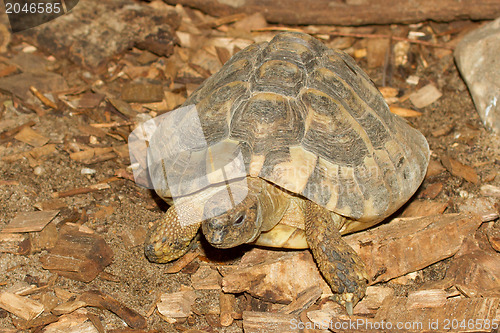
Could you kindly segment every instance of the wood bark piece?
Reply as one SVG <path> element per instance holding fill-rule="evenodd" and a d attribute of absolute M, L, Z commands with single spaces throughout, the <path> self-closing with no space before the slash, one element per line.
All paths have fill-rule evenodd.
<path fill-rule="evenodd" d="M 262 13 L 268 22 L 273 22 L 293 25 L 298 24 L 322 24 L 345 25 L 408 23 L 430 20 L 443 21 L 450 21 L 460 19 L 493 19 L 500 16 L 500 3 L 495 0 L 487 0 L 473 3 L 450 0 L 446 0 L 438 2 L 431 2 L 424 0 L 413 1 L 409 0 L 400 1 L 394 0 L 337 1 L 333 2 L 328 0 L 280 0 L 271 2 L 264 0 L 239 0 L 235 1 L 219 0 L 165 0 L 171 4 L 180 4 L 199 9 L 213 16 L 223 16 L 241 13 L 252 14 L 258 12 Z"/>
<path fill-rule="evenodd" d="M 87 306 L 87 303 L 83 301 L 79 300 L 72 300 L 74 301 L 70 301 L 60 304 L 50 311 L 55 315 L 59 316 L 65 314 L 71 313 L 80 308 Z"/>
<path fill-rule="evenodd" d="M 197 271 L 191 277 L 192 287 L 197 290 L 206 289 L 221 289 L 221 277 L 219 273 L 208 265 L 201 265 Z"/>
<path fill-rule="evenodd" d="M 56 316 L 51 314 L 47 315 L 43 314 L 33 319 L 27 321 L 22 319 L 12 318 L 13 323 L 19 331 L 20 330 L 27 330 L 32 328 L 43 327 L 55 322 L 56 322 L 60 319 Z M 0 333 L 4 332 L 0 330 Z"/>
<path fill-rule="evenodd" d="M 0 233 L 0 253 L 25 254 L 29 253 L 29 244 L 30 244 L 28 236 L 26 235 L 11 233 Z"/>
<path fill-rule="evenodd" d="M 419 218 L 397 219 L 368 231 L 343 237 L 347 242 L 360 256 L 364 260 L 369 274 L 372 278 L 371 284 L 388 280 L 423 268 L 436 262 L 454 255 L 460 248 L 465 237 L 470 234 L 474 233 L 482 222 L 479 216 L 467 214 L 448 214 Z"/>
<path fill-rule="evenodd" d="M 390 106 L 390 111 L 395 114 L 402 117 L 418 117 L 422 115 L 422 112 L 417 111 L 410 109 L 394 106 Z"/>
<path fill-rule="evenodd" d="M 26 297 L 20 296 L 6 291 L 0 292 L 0 307 L 13 314 L 21 318 L 26 320 L 30 320 L 36 318 L 45 310 L 42 304 L 36 301 Z"/>
<path fill-rule="evenodd" d="M 29 159 L 33 159 L 37 160 L 47 156 L 47 155 L 51 154 L 56 151 L 56 145 L 54 144 L 48 144 L 41 147 L 38 147 L 28 151 L 20 153 L 8 155 L 2 157 L 2 160 L 8 162 L 14 162 L 21 159 L 25 158 Z"/>
<path fill-rule="evenodd" d="M 444 186 L 443 183 L 439 182 L 437 183 L 433 183 L 427 186 L 424 191 L 420 194 L 420 197 L 428 199 L 433 199 L 437 197 L 442 190 Z"/>
<path fill-rule="evenodd" d="M 106 147 L 102 148 L 94 148 L 88 149 L 70 154 L 70 158 L 81 163 L 88 165 L 105 161 L 117 157 L 116 153 L 113 151 L 113 147 Z"/>
<path fill-rule="evenodd" d="M 82 194 L 99 191 L 102 190 L 111 188 L 110 187 L 110 185 L 105 183 L 99 183 L 97 184 L 93 184 L 87 187 L 83 188 L 78 188 L 66 191 L 53 193 L 52 196 L 55 198 L 60 198 L 64 197 L 77 195 Z"/>
<path fill-rule="evenodd" d="M 495 251 L 500 252 L 500 226 L 498 227 L 493 227 L 489 228 L 486 232 L 487 237 L 490 244 Z"/>
<path fill-rule="evenodd" d="M 28 144 L 35 147 L 40 147 L 46 144 L 49 140 L 49 138 L 45 137 L 32 129 L 31 127 L 24 127 L 19 133 L 15 135 L 15 139 Z"/>
<path fill-rule="evenodd" d="M 239 266 L 232 272 L 224 273 L 222 284 L 224 292 L 233 293 L 247 292 L 253 296 L 272 303 L 289 303 L 296 299 L 300 292 L 312 286 L 319 286 L 325 294 L 331 294 L 331 290 L 321 276 L 313 259 L 309 251 L 283 252 L 254 248 L 248 252 L 243 256 Z"/>
<path fill-rule="evenodd" d="M 17 233 L 26 232 L 41 231 L 59 212 L 57 209 L 52 211 L 26 212 L 18 213 L 14 219 L 0 232 L 4 233 Z"/>
<path fill-rule="evenodd" d="M 317 286 L 312 286 L 300 293 L 296 299 L 286 306 L 278 312 L 289 314 L 297 314 L 304 310 L 308 308 L 313 304 L 321 297 L 322 293 L 322 289 Z"/>
<path fill-rule="evenodd" d="M 55 92 L 69 89 L 67 83 L 61 75 L 49 72 L 42 72 L 40 73 L 24 73 L 8 76 L 9 77 L 0 78 L 0 90 L 6 91 L 22 99 L 23 101 L 28 99 L 31 94 L 29 90 L 32 85 L 42 91 L 49 92 Z"/>
<path fill-rule="evenodd" d="M 487 184 L 482 186 L 481 187 L 481 194 L 485 195 L 483 196 L 488 196 L 500 198 L 500 187 L 492 185 Z"/>
<path fill-rule="evenodd" d="M 473 167 L 464 164 L 458 161 L 447 156 L 443 156 L 441 160 L 444 166 L 451 174 L 455 176 L 460 177 L 476 185 L 479 181 L 479 177 Z"/>
<path fill-rule="evenodd" d="M 46 333 L 73 333 L 77 332 L 82 333 L 100 333 L 88 319 L 88 312 L 84 309 L 79 309 L 67 315 L 60 316 L 58 321 L 44 327 L 43 332 Z"/>
<path fill-rule="evenodd" d="M 153 52 L 166 57 L 172 53 L 175 40 L 174 30 L 181 22 L 176 12 L 168 7 L 164 9 L 154 8 L 141 2 L 135 2 L 130 0 L 112 1 L 86 0 L 81 2 L 70 12 L 47 24 L 41 25 L 20 34 L 26 39 L 38 47 L 60 58 L 68 59 L 88 69 L 95 70 L 100 66 L 105 64 L 114 56 L 130 48 L 135 44 L 147 47 Z"/>
<path fill-rule="evenodd" d="M 128 83 L 123 86 L 121 93 L 121 99 L 126 102 L 143 103 L 161 102 L 164 98 L 163 85 L 159 84 L 137 83 Z"/>
<path fill-rule="evenodd" d="M 97 307 L 101 309 L 105 309 L 112 312 L 126 322 L 128 326 L 132 328 L 136 328 L 141 329 L 146 327 L 147 323 L 145 318 L 141 315 L 135 311 L 127 307 L 112 297 L 101 292 L 97 290 L 91 290 L 93 291 L 88 291 L 79 296 L 77 300 L 85 302 L 89 306 Z"/>
<path fill-rule="evenodd" d="M 170 267 L 167 268 L 166 273 L 170 274 L 179 272 L 190 263 L 199 256 L 199 252 L 197 251 L 192 251 L 187 253 L 179 259 L 173 263 Z"/>
<path fill-rule="evenodd" d="M 448 206 L 448 203 L 438 202 L 423 200 L 414 200 L 405 208 L 402 214 L 402 217 L 414 217 L 431 216 L 435 215 L 442 214 Z"/>
<path fill-rule="evenodd" d="M 87 282 L 91 281 L 108 265 L 112 262 L 113 253 L 102 237 L 94 233 L 90 233 L 82 227 L 68 223 L 61 228 L 57 242 L 55 247 L 51 248 L 48 253 L 40 258 L 43 268 L 63 276 L 80 281 Z"/>
<path fill-rule="evenodd" d="M 295 315 L 290 314 L 266 312 L 243 311 L 243 328 L 245 333 L 296 333 L 298 328 L 293 328 L 293 323 L 299 323 L 299 317 Z"/>
<path fill-rule="evenodd" d="M 500 254 L 491 247 L 487 236 L 488 228 L 484 225 L 473 236 L 466 239 L 459 251 L 452 260 L 446 274 L 447 278 L 452 279 L 456 288 L 463 294 L 469 297 L 481 296 L 486 297 L 500 297 Z"/>

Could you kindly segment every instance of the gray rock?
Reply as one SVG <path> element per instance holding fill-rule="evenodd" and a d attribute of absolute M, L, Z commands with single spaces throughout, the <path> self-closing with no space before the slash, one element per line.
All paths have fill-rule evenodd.
<path fill-rule="evenodd" d="M 457 46 L 454 55 L 459 69 L 471 93 L 474 103 L 479 114 L 485 125 L 496 133 L 500 135 L 500 17 L 494 21 L 487 24 L 467 34 Z"/>

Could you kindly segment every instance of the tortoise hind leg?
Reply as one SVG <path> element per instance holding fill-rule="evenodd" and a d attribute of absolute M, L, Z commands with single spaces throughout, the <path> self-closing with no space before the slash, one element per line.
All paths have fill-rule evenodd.
<path fill-rule="evenodd" d="M 334 222 L 329 211 L 312 202 L 307 202 L 305 217 L 306 238 L 320 271 L 334 293 L 334 298 L 336 302 L 346 307 L 347 312 L 351 315 L 354 305 L 364 296 L 368 281 L 368 275 L 363 261 L 357 254 L 342 238 L 337 226 Z"/>

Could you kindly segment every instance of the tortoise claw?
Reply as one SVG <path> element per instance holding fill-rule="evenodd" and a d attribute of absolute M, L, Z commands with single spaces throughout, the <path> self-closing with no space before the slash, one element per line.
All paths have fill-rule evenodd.
<path fill-rule="evenodd" d="M 353 314 L 353 303 L 351 302 L 346 302 L 345 305 L 346 310 L 349 316 L 352 316 Z"/>

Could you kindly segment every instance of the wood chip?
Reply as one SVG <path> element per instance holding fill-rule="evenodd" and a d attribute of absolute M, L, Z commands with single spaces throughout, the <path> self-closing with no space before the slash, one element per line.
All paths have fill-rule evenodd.
<path fill-rule="evenodd" d="M 54 308 L 53 308 L 51 312 L 56 315 L 59 316 L 65 314 L 71 313 L 80 308 L 87 306 L 87 303 L 83 301 L 79 300 L 72 300 L 74 301 L 70 301 L 60 304 Z"/>
<path fill-rule="evenodd" d="M 49 140 L 49 138 L 45 137 L 32 129 L 29 127 L 24 127 L 19 133 L 15 135 L 15 139 L 28 144 L 35 147 L 40 147 L 46 144 Z"/>
<path fill-rule="evenodd" d="M 132 328 L 141 329 L 147 327 L 147 322 L 145 318 L 141 315 L 135 311 L 122 304 L 112 297 L 97 290 L 91 290 L 93 291 L 88 291 L 79 296 L 77 299 L 78 300 L 86 302 L 87 306 L 98 307 L 96 308 L 105 309 L 112 312 L 122 319 L 126 324 Z"/>
<path fill-rule="evenodd" d="M 221 277 L 219 273 L 208 265 L 201 265 L 197 271 L 191 276 L 192 286 L 195 290 L 208 289 L 221 289 Z"/>
<path fill-rule="evenodd" d="M 70 154 L 70 158 L 81 163 L 88 165 L 103 162 L 115 158 L 117 156 L 112 147 L 106 147 L 104 148 L 93 148 L 73 153 Z"/>
<path fill-rule="evenodd" d="M 446 170 L 439 161 L 438 161 L 431 159 L 428 166 L 427 171 L 425 178 L 427 179 L 430 177 L 432 177 L 440 174 Z"/>
<path fill-rule="evenodd" d="M 452 131 L 454 127 L 453 124 L 439 124 L 440 126 L 440 128 L 432 132 L 431 131 L 432 136 L 437 137 L 439 137 L 447 135 Z"/>
<path fill-rule="evenodd" d="M 26 297 L 20 296 L 6 291 L 0 292 L 0 307 L 13 314 L 17 316 L 26 320 L 31 320 L 39 316 L 44 310 L 44 308 L 42 304 L 36 301 Z"/>
<path fill-rule="evenodd" d="M 459 291 L 468 297 L 500 297 L 500 253 L 496 252 L 490 245 L 488 238 L 483 233 L 484 228 L 481 228 L 473 237 L 469 237 L 463 244 L 459 251 L 452 260 L 446 274 L 447 277 L 454 280 L 454 284 Z"/>
<path fill-rule="evenodd" d="M 23 129 L 27 127 L 30 127 L 35 125 L 37 123 L 34 121 L 29 121 L 25 123 L 14 128 L 1 133 L 0 134 L 0 143 L 13 137 Z"/>
<path fill-rule="evenodd" d="M 133 83 L 126 83 L 122 89 L 121 95 L 121 99 L 126 102 L 142 103 L 146 103 L 159 102 L 163 100 L 164 96 L 163 87 L 161 84 Z"/>
<path fill-rule="evenodd" d="M 283 252 L 279 252 L 257 248 L 253 248 L 244 255 L 237 269 L 231 272 L 223 272 L 223 279 L 222 284 L 224 292 L 234 293 L 247 292 L 253 296 L 274 303 L 289 303 L 297 298 L 298 293 L 312 286 L 320 286 L 324 294 L 331 294 L 331 290 L 321 276 L 315 263 L 309 251 Z M 279 275 L 274 272 L 280 272 Z"/>
<path fill-rule="evenodd" d="M 488 184 L 486 185 L 481 186 L 480 190 L 482 195 L 490 197 L 495 197 L 500 198 L 500 187 Z"/>
<path fill-rule="evenodd" d="M 52 323 L 57 322 L 60 318 L 54 315 L 50 314 L 46 315 L 42 314 L 42 315 L 28 321 L 24 320 L 25 319 L 12 318 L 12 321 L 18 330 L 15 332 L 19 332 L 19 330 L 26 330 L 35 328 L 40 327 L 44 327 Z M 3 332 L 0 328 L 0 332 L 3 333 Z"/>
<path fill-rule="evenodd" d="M 2 160 L 8 162 L 13 162 L 26 158 L 29 160 L 37 160 L 42 158 L 55 152 L 56 150 L 56 145 L 54 144 L 48 144 L 41 147 L 34 148 L 31 150 L 25 152 L 4 156 L 3 155 Z"/>
<path fill-rule="evenodd" d="M 340 316 L 345 313 L 344 307 L 332 301 L 328 301 L 322 305 L 320 309 L 306 311 L 302 312 L 301 317 L 302 325 L 304 325 L 304 333 L 326 333 L 330 332 L 328 329 L 333 321 Z"/>
<path fill-rule="evenodd" d="M 409 98 L 413 105 L 418 108 L 422 108 L 427 106 L 433 103 L 439 99 L 443 94 L 432 84 L 428 84 L 414 93 L 410 94 Z"/>
<path fill-rule="evenodd" d="M 230 326 L 233 322 L 233 315 L 236 311 L 236 297 L 232 294 L 228 294 L 221 292 L 219 300 L 220 310 L 220 322 L 221 326 L 226 327 Z"/>
<path fill-rule="evenodd" d="M 383 306 L 372 320 L 366 318 L 365 323 L 362 327 L 358 327 L 358 332 L 366 332 L 369 324 L 374 324 L 383 322 L 390 323 L 395 327 L 396 323 L 403 323 L 404 332 L 447 332 L 451 331 L 456 332 L 489 332 L 492 328 L 492 323 L 498 320 L 497 311 L 500 301 L 498 298 L 457 298 L 447 299 L 444 306 L 439 307 L 416 309 L 406 309 L 407 297 L 394 297 L 387 299 Z"/>
<path fill-rule="evenodd" d="M 95 93 L 90 91 L 89 91 L 85 93 L 84 93 L 78 101 L 78 108 L 89 109 L 93 109 L 99 106 L 105 96 L 104 94 Z"/>
<path fill-rule="evenodd" d="M 422 112 L 417 111 L 405 108 L 393 106 L 390 106 L 390 111 L 395 114 L 402 117 L 417 117 L 422 115 Z"/>
<path fill-rule="evenodd" d="M 29 89 L 45 106 L 51 108 L 55 110 L 58 108 L 57 105 L 44 95 L 40 92 L 39 92 L 37 88 L 33 86 L 30 86 Z"/>
<path fill-rule="evenodd" d="M 448 203 L 436 202 L 425 200 L 414 200 L 405 208 L 401 216 L 406 218 L 415 217 L 431 216 L 441 214 L 445 211 L 448 206 Z"/>
<path fill-rule="evenodd" d="M 321 297 L 322 293 L 322 289 L 317 286 L 313 286 L 308 288 L 299 294 L 296 299 L 286 306 L 278 312 L 289 314 L 297 314 L 308 308 L 313 304 Z"/>
<path fill-rule="evenodd" d="M 48 251 L 48 254 L 43 255 L 40 259 L 43 268 L 58 274 L 78 281 L 89 282 L 93 280 L 108 265 L 112 262 L 113 253 L 102 237 L 94 233 L 90 233 L 82 227 L 77 225 L 66 223 L 60 230 L 56 245 Z"/>
<path fill-rule="evenodd" d="M 43 333 L 73 333 L 77 332 L 82 333 L 99 333 L 90 320 L 88 320 L 88 313 L 86 309 L 79 309 L 71 313 L 61 316 L 60 316 L 58 321 L 44 327 Z"/>
<path fill-rule="evenodd" d="M 186 318 L 192 313 L 191 309 L 196 299 L 196 294 L 191 290 L 184 290 L 186 291 L 181 291 L 167 294 L 163 294 L 160 296 L 160 300 L 157 305 L 158 312 L 159 312 L 165 317 L 174 319 L 177 318 Z"/>
<path fill-rule="evenodd" d="M 357 303 L 353 310 L 354 314 L 364 316 L 373 317 L 381 306 L 386 298 L 394 296 L 394 289 L 389 287 L 377 286 L 368 286 L 365 293 L 365 297 L 361 301 Z"/>
<path fill-rule="evenodd" d="M 110 185 L 105 183 L 101 184 L 102 183 L 97 183 L 99 184 L 94 184 L 84 188 L 79 188 L 66 191 L 62 192 L 57 192 L 52 194 L 53 198 L 58 198 L 77 195 L 82 194 L 99 191 L 102 190 L 111 188 L 110 187 Z"/>
<path fill-rule="evenodd" d="M 243 328 L 245 333 L 297 333 L 299 321 L 299 317 L 295 315 L 281 313 L 263 312 L 243 311 Z"/>
<path fill-rule="evenodd" d="M 133 119 L 137 114 L 137 112 L 133 109 L 131 107 L 128 103 L 120 99 L 110 97 L 108 100 L 114 108 L 129 119 Z"/>
<path fill-rule="evenodd" d="M 479 181 L 479 178 L 476 172 L 473 168 L 447 156 L 443 156 L 441 160 L 444 166 L 451 174 L 455 176 L 460 177 L 476 185 Z"/>
<path fill-rule="evenodd" d="M 372 278 L 371 284 L 391 279 L 423 268 L 436 262 L 454 255 L 460 248 L 465 237 L 475 231 L 482 222 L 479 216 L 467 214 L 448 214 L 418 218 L 410 218 L 396 219 L 386 224 L 381 225 L 373 229 L 360 233 L 344 236 L 345 240 L 360 256 L 364 260 L 369 274 Z"/>
<path fill-rule="evenodd" d="M 445 306 L 447 299 L 447 294 L 444 290 L 440 289 L 433 289 L 429 290 L 422 290 L 410 292 L 408 296 L 406 307 L 408 309 L 435 308 Z"/>
<path fill-rule="evenodd" d="M 496 227 L 490 227 L 486 232 L 487 237 L 490 244 L 495 251 L 500 252 L 500 228 Z"/>
<path fill-rule="evenodd" d="M 45 250 L 49 249 L 55 246 L 58 236 L 58 228 L 56 227 L 56 223 L 52 222 L 47 225 L 44 229 L 39 232 L 33 233 L 30 234 L 30 240 L 31 246 L 30 253 L 36 253 Z"/>
<path fill-rule="evenodd" d="M 442 190 L 444 186 L 443 183 L 439 182 L 437 183 L 433 183 L 427 186 L 424 191 L 421 192 L 420 196 L 421 198 L 432 199 L 436 198 Z"/>
<path fill-rule="evenodd" d="M 199 256 L 199 252 L 197 251 L 192 251 L 187 253 L 182 257 L 176 261 L 169 267 L 167 268 L 166 273 L 169 274 L 177 273 L 179 272 L 190 263 Z"/>
<path fill-rule="evenodd" d="M 2 232 L 0 235 L 0 253 L 24 254 L 28 254 L 30 246 L 29 240 L 27 235 L 19 234 L 12 233 L 12 234 Z"/>
<path fill-rule="evenodd" d="M 60 212 L 57 210 L 53 210 L 51 211 L 29 212 L 18 213 L 14 219 L 0 232 L 4 233 L 14 233 L 29 232 L 40 231 Z"/>
<path fill-rule="evenodd" d="M 39 202 L 35 203 L 33 206 L 38 209 L 42 211 L 59 210 L 67 207 L 67 204 L 63 201 L 59 199 L 52 199 L 47 201 Z"/>

